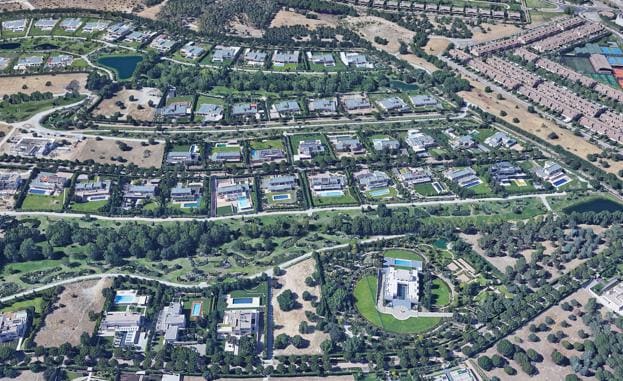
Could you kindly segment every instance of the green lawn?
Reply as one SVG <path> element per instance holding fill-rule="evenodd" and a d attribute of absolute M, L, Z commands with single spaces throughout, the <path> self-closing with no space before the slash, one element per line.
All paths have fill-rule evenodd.
<path fill-rule="evenodd" d="M 398 249 L 389 249 L 384 252 L 384 256 L 394 258 L 400 259 L 420 261 L 424 261 L 424 258 L 419 254 L 414 251 L 410 250 Z"/>
<path fill-rule="evenodd" d="M 98 200 L 100 201 L 80 202 L 72 202 L 70 206 L 71 210 L 75 212 L 90 213 L 94 213 L 98 212 L 108 204 L 108 200 Z"/>
<path fill-rule="evenodd" d="M 44 305 L 44 301 L 42 297 L 35 297 L 37 298 L 16 302 L 8 306 L 1 309 L 0 312 L 13 312 L 26 309 L 26 308 L 33 307 L 35 312 L 37 314 L 42 312 Z"/>
<path fill-rule="evenodd" d="M 63 97 L 39 101 L 32 101 L 15 104 L 10 104 L 7 102 L 0 102 L 0 120 L 8 122 L 13 122 L 26 120 L 41 111 L 47 110 L 57 106 L 62 106 L 76 103 L 85 98 L 86 97 L 82 95 L 75 98 L 71 97 L 67 98 Z"/>
<path fill-rule="evenodd" d="M 432 283 L 433 304 L 437 307 L 442 307 L 447 306 L 450 302 L 450 288 L 443 280 L 439 278 L 435 278 Z"/>
<path fill-rule="evenodd" d="M 284 149 L 284 145 L 282 140 L 280 139 L 268 139 L 264 140 L 254 140 L 250 142 L 250 148 L 254 150 L 269 149 Z"/>
<path fill-rule="evenodd" d="M 220 217 L 221 216 L 228 216 L 233 214 L 233 209 L 231 205 L 225 205 L 227 206 L 222 206 L 217 208 L 217 212 L 216 215 Z"/>
<path fill-rule="evenodd" d="M 21 207 L 22 210 L 31 211 L 58 211 L 62 210 L 64 202 L 64 196 L 66 192 L 66 188 L 63 193 L 56 196 L 48 196 L 44 195 L 28 194 L 24 200 Z"/>
<path fill-rule="evenodd" d="M 493 193 L 491 189 L 484 181 L 479 184 L 471 187 L 467 189 L 469 189 L 475 193 L 473 194 L 480 195 L 485 195 Z"/>
<path fill-rule="evenodd" d="M 387 331 L 402 334 L 413 334 L 422 333 L 430 330 L 436 326 L 441 322 L 441 318 L 431 318 L 425 317 L 411 318 L 402 321 L 397 319 L 390 315 L 379 313 L 376 307 L 376 302 L 377 278 L 372 275 L 367 275 L 358 281 L 354 290 L 354 295 L 356 302 L 356 308 L 362 316 L 372 324 L 382 328 Z"/>
<path fill-rule="evenodd" d="M 398 196 L 398 192 L 395 188 L 390 186 L 390 187 L 380 189 L 376 189 L 363 192 L 367 198 L 371 200 L 375 200 L 390 199 L 395 198 Z M 387 193 L 384 192 L 383 189 L 387 189 Z M 377 193 L 378 191 L 378 195 L 374 195 Z M 381 194 L 381 193 L 385 193 L 386 194 Z"/>
<path fill-rule="evenodd" d="M 414 190 L 419 194 L 423 196 L 434 196 L 438 195 L 438 193 L 432 185 L 432 183 L 419 183 L 421 184 L 417 184 L 414 186 Z"/>
<path fill-rule="evenodd" d="M 39 271 L 40 270 L 47 269 L 58 266 L 62 264 L 62 260 L 53 260 L 48 259 L 44 260 L 33 261 L 23 262 L 19 262 L 7 264 L 4 268 L 2 274 L 8 274 Z"/>
<path fill-rule="evenodd" d="M 343 189 L 344 193 L 342 196 L 330 197 L 321 197 L 313 196 L 313 202 L 314 206 L 340 205 L 345 204 L 357 204 L 357 200 L 355 198 L 351 193 L 349 189 Z"/>

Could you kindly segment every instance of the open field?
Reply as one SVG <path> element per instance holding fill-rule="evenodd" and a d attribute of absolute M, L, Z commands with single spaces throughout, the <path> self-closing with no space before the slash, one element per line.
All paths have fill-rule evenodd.
<path fill-rule="evenodd" d="M 449 45 L 450 41 L 446 38 L 440 37 L 431 37 L 428 42 L 423 48 L 426 53 L 437 56 L 442 54 Z"/>
<path fill-rule="evenodd" d="M 134 141 L 124 141 L 132 149 L 128 151 L 122 151 L 114 140 L 102 140 L 88 139 L 79 144 L 75 152 L 74 158 L 81 161 L 92 160 L 99 163 L 120 163 L 112 159 L 120 156 L 125 160 L 124 164 L 134 164 L 140 167 L 148 168 L 151 167 L 160 167 L 164 154 L 165 145 L 161 143 L 154 145 L 142 146 L 140 142 Z"/>
<path fill-rule="evenodd" d="M 138 16 L 154 20 L 157 20 L 158 13 L 159 13 L 163 6 L 165 6 L 168 1 L 169 0 L 165 0 L 160 3 L 151 7 L 148 7 L 137 13 Z"/>
<path fill-rule="evenodd" d="M 475 42 L 480 42 L 492 40 L 502 38 L 511 35 L 520 31 L 521 29 L 516 26 L 512 24 L 493 24 L 483 23 L 478 27 L 473 27 L 472 29 L 473 35 L 471 39 Z M 486 32 L 487 33 L 483 33 L 481 26 Z"/>
<path fill-rule="evenodd" d="M 374 16 L 370 16 L 354 17 L 350 16 L 344 19 L 346 26 L 353 30 L 363 38 L 371 42 L 375 47 L 386 51 L 392 54 L 398 53 L 400 45 L 399 41 L 403 41 L 408 44 L 416 33 L 382 18 Z M 388 45 L 377 44 L 373 39 L 377 36 L 388 40 Z"/>
<path fill-rule="evenodd" d="M 54 94 L 63 94 L 67 92 L 66 88 L 69 83 L 74 80 L 78 81 L 81 91 L 84 90 L 87 77 L 87 73 L 72 73 L 70 74 L 42 75 L 26 76 L 20 76 L 0 77 L 0 97 L 7 95 L 19 93 L 31 94 L 36 91 L 43 92 L 51 92 Z M 51 83 L 51 86 L 46 86 L 47 81 Z M 22 88 L 25 84 L 26 88 Z"/>
<path fill-rule="evenodd" d="M 69 8 L 78 8 L 91 9 L 105 11 L 130 12 L 136 7 L 144 3 L 140 0 L 117 0 L 109 1 L 87 0 L 31 0 L 30 3 L 36 8 L 46 9 Z"/>
<path fill-rule="evenodd" d="M 284 286 L 281 289 L 276 291 L 272 301 L 275 328 L 274 332 L 274 336 L 284 333 L 290 336 L 294 336 L 299 334 L 299 322 L 306 321 L 311 325 L 314 325 L 306 319 L 305 311 L 316 312 L 309 301 L 302 300 L 303 291 L 307 291 L 313 295 L 320 297 L 320 286 L 308 287 L 305 283 L 305 279 L 314 272 L 315 263 L 313 259 L 308 259 L 286 269 L 284 274 L 275 279 Z M 316 329 L 312 334 L 301 334 L 302 337 L 310 342 L 308 347 L 299 349 L 291 345 L 283 350 L 275 350 L 275 355 L 306 354 L 321 354 L 320 344 L 328 337 L 328 335 Z M 299 295 L 297 300 L 303 307 L 286 312 L 281 310 L 277 301 L 277 296 L 287 289 Z"/>
<path fill-rule="evenodd" d="M 501 117 L 499 112 L 503 110 L 508 113 L 503 119 L 512 124 L 513 118 L 518 118 L 520 122 L 514 124 L 526 131 L 536 136 L 553 144 L 561 146 L 570 152 L 584 159 L 590 154 L 599 154 L 603 151 L 597 146 L 592 144 L 581 137 L 576 136 L 572 131 L 560 128 L 553 122 L 545 119 L 536 114 L 528 112 L 527 107 L 516 103 L 508 99 L 498 100 L 495 92 L 487 93 L 484 90 L 485 85 L 472 79 L 467 77 L 471 84 L 474 88 L 468 92 L 460 92 L 459 95 L 469 102 L 478 106 L 491 114 Z M 623 169 L 623 162 L 609 161 L 610 168 L 601 168 L 607 172 L 616 174 L 619 170 Z M 547 137 L 552 131 L 558 135 L 558 139 L 552 140 Z"/>
<path fill-rule="evenodd" d="M 355 378 L 351 375 L 336 375 L 334 376 L 319 377 L 317 376 L 308 376 L 295 378 L 291 377 L 270 377 L 270 380 L 275 381 L 289 381 L 296 380 L 317 381 L 351 381 Z M 216 381 L 235 381 L 240 380 L 240 378 L 220 378 Z M 267 378 L 245 378 L 244 381 L 263 381 Z M 184 376 L 184 381 L 191 381 L 188 376 Z M 191 380 L 195 381 L 195 379 Z M 198 379 L 196 381 L 200 381 Z"/>
<path fill-rule="evenodd" d="M 339 19 L 335 16 L 323 14 L 318 14 L 318 19 L 309 19 L 302 14 L 293 11 L 282 9 L 275 16 L 271 22 L 270 27 L 272 28 L 288 26 L 303 25 L 309 29 L 314 31 L 318 26 L 335 27 L 339 24 Z"/>
<path fill-rule="evenodd" d="M 104 305 L 105 299 L 102 293 L 103 289 L 109 287 L 112 283 L 112 279 L 101 279 L 96 281 L 91 281 L 66 285 L 58 301 L 54 306 L 53 312 L 48 315 L 42 328 L 35 337 L 35 342 L 39 345 L 46 347 L 57 347 L 66 342 L 77 346 L 80 342 L 80 337 L 84 331 L 91 334 L 95 327 L 96 321 L 89 320 L 89 312 L 100 313 Z"/>
<path fill-rule="evenodd" d="M 145 121 L 150 121 L 154 119 L 156 107 L 160 101 L 162 95 L 159 89 L 153 88 L 143 88 L 140 90 L 131 90 L 125 89 L 120 91 L 109 99 L 103 99 L 97 107 L 93 110 L 94 115 L 101 115 L 106 117 L 110 117 L 117 113 L 120 113 L 120 119 L 125 120 L 130 117 L 136 120 Z M 124 103 L 124 109 L 118 106 L 118 102 Z M 148 105 L 151 100 L 153 107 Z M 129 99 L 133 97 L 133 102 Z"/>
<path fill-rule="evenodd" d="M 372 324 L 390 332 L 405 334 L 415 334 L 425 332 L 433 328 L 440 323 L 441 319 L 434 317 L 412 317 L 406 320 L 399 320 L 388 314 L 379 313 L 376 307 L 376 300 L 377 280 L 376 276 L 370 275 L 366 275 L 358 281 L 353 292 L 356 302 L 356 308 L 362 316 Z"/>
<path fill-rule="evenodd" d="M 544 312 L 541 316 L 533 321 L 537 326 L 545 321 L 546 316 L 555 319 L 555 324 L 549 327 L 549 331 L 536 333 L 540 340 L 532 343 L 527 337 L 531 334 L 528 324 L 507 339 L 525 350 L 534 349 L 543 356 L 543 362 L 533 364 L 539 371 L 538 376 L 532 377 L 523 372 L 517 363 L 513 360 L 508 361 L 518 372 L 516 376 L 508 377 L 502 368 L 494 369 L 486 374 L 490 377 L 495 376 L 505 380 L 510 379 L 518 381 L 527 381 L 532 379 L 545 380 L 563 380 L 567 374 L 574 373 L 570 366 L 561 366 L 554 364 L 551 358 L 552 351 L 556 349 L 567 357 L 576 356 L 581 357 L 583 353 L 573 349 L 569 350 L 558 344 L 552 344 L 545 338 L 551 333 L 562 331 L 567 336 L 563 339 L 572 343 L 585 341 L 577 335 L 579 330 L 583 328 L 585 332 L 591 332 L 579 316 L 575 321 L 567 318 L 568 316 L 580 313 L 590 296 L 587 290 L 581 289 L 567 298 L 557 305 Z M 574 308 L 571 312 L 564 311 L 559 305 L 564 302 L 568 302 L 573 299 L 577 300 L 582 306 Z M 493 346 L 485 354 L 490 356 L 498 352 Z M 566 329 L 560 324 L 563 320 L 570 324 Z M 582 380 L 586 381 L 597 379 L 594 377 L 587 377 L 583 376 Z M 593 336 L 588 340 L 594 340 Z"/>
<path fill-rule="evenodd" d="M 20 374 L 15 378 L 0 378 L 0 381 L 10 381 L 8 380 L 15 381 L 44 381 L 45 379 L 44 374 L 43 372 L 37 373 L 35 373 L 29 370 L 24 370 L 20 372 Z"/>

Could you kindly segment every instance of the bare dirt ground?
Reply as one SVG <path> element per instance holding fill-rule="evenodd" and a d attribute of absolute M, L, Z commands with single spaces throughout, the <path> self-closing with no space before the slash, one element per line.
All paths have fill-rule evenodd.
<path fill-rule="evenodd" d="M 508 114 L 503 119 L 510 123 L 514 124 L 522 129 L 547 141 L 552 144 L 561 146 L 567 150 L 585 159 L 588 154 L 599 154 L 603 151 L 596 145 L 594 145 L 584 139 L 573 134 L 573 132 L 562 128 L 558 126 L 553 122 L 545 119 L 536 114 L 529 113 L 526 106 L 518 104 L 508 99 L 498 100 L 495 92 L 489 93 L 484 92 L 485 85 L 466 77 L 474 88 L 468 92 L 460 92 L 459 95 L 469 102 L 478 106 L 491 114 L 501 117 L 499 112 L 503 110 Z M 623 162 L 619 162 L 609 161 L 610 168 L 601 168 L 607 172 L 616 174 L 619 170 L 623 169 Z M 547 137 L 552 131 L 558 135 L 558 139 L 552 140 Z M 516 123 L 512 122 L 514 118 L 518 118 L 520 122 Z"/>
<path fill-rule="evenodd" d="M 294 11 L 282 9 L 275 16 L 271 22 L 270 27 L 278 27 L 289 26 L 302 25 L 311 30 L 315 30 L 318 26 L 335 27 L 339 24 L 339 19 L 335 16 L 322 14 L 318 14 L 318 19 L 309 19 L 304 15 Z"/>
<path fill-rule="evenodd" d="M 487 32 L 483 34 L 481 27 L 474 27 L 471 29 L 473 33 L 472 41 L 479 42 L 492 40 L 508 36 L 512 34 L 516 33 L 522 29 L 514 25 L 510 24 L 494 24 L 482 23 L 481 26 Z"/>
<path fill-rule="evenodd" d="M 66 87 L 74 80 L 78 81 L 81 90 L 85 88 L 87 77 L 87 73 L 73 73 L 71 74 L 41 75 L 31 76 L 20 76 L 0 77 L 0 96 L 15 94 L 21 92 L 21 93 L 30 94 L 36 91 L 45 92 L 51 92 L 55 94 L 63 94 L 67 92 Z M 47 81 L 51 82 L 51 86 L 46 86 Z M 22 87 L 26 85 L 25 89 Z"/>
<path fill-rule="evenodd" d="M 343 20 L 346 25 L 362 37 L 371 42 L 375 47 L 386 51 L 393 54 L 399 53 L 400 41 L 410 42 L 416 33 L 382 18 L 374 16 L 367 16 L 355 17 L 349 16 Z M 388 40 L 388 45 L 377 44 L 373 39 L 377 36 Z"/>
<path fill-rule="evenodd" d="M 43 327 L 36 335 L 35 340 L 36 343 L 45 347 L 57 347 L 66 342 L 76 346 L 80 343 L 80 337 L 84 331 L 91 334 L 95 327 L 96 322 L 89 319 L 89 312 L 92 311 L 98 314 L 102 310 L 105 300 L 102 291 L 113 283 L 110 279 L 99 279 L 101 280 L 76 283 L 66 285 L 64 291 L 62 292 L 53 312 L 46 317 Z"/>
<path fill-rule="evenodd" d="M 253 26 L 248 21 L 239 18 L 230 23 L 229 28 L 229 33 L 237 36 L 259 38 L 263 36 L 264 32 L 262 29 L 257 28 Z"/>
<path fill-rule="evenodd" d="M 428 42 L 424 48 L 424 51 L 429 54 L 438 56 L 443 53 L 450 43 L 448 39 L 441 37 L 431 37 Z"/>
<path fill-rule="evenodd" d="M 99 141 L 92 138 L 80 143 L 75 152 L 73 159 L 77 159 L 81 161 L 92 160 L 98 163 L 115 163 L 119 164 L 119 161 L 115 161 L 110 158 L 122 156 L 127 161 L 122 164 L 134 164 L 140 167 L 148 168 L 153 167 L 160 168 L 164 154 L 164 144 L 162 143 L 155 145 L 142 146 L 141 142 L 133 141 L 123 141 L 129 146 L 133 148 L 128 151 L 121 151 L 115 140 L 108 139 Z"/>
<path fill-rule="evenodd" d="M 25 5 L 19 2 L 3 2 L 1 3 L 0 4 L 0 12 L 5 12 L 18 11 L 24 9 L 28 9 Z"/>
<path fill-rule="evenodd" d="M 24 370 L 19 373 L 21 374 L 15 378 L 0 378 L 0 381 L 43 381 L 45 380 L 43 372 L 37 373 L 35 373 L 29 370 Z"/>
<path fill-rule="evenodd" d="M 313 287 L 308 287 L 305 283 L 305 279 L 313 273 L 315 264 L 313 259 L 308 259 L 288 268 L 285 273 L 275 279 L 284 286 L 280 289 L 276 290 L 272 302 L 275 329 L 274 336 L 284 333 L 290 336 L 300 335 L 305 339 L 309 341 L 309 347 L 298 349 L 291 345 L 283 350 L 275 350 L 275 355 L 306 354 L 321 354 L 320 344 L 329 336 L 321 331 L 315 331 L 310 334 L 299 334 L 299 322 L 306 321 L 312 325 L 314 325 L 306 319 L 305 311 L 309 311 L 316 312 L 309 301 L 304 301 L 302 297 L 303 292 L 307 291 L 318 297 L 320 296 L 320 290 L 319 286 Z M 287 312 L 281 311 L 276 297 L 288 288 L 299 296 L 297 300 L 303 307 Z"/>
<path fill-rule="evenodd" d="M 89 311 L 100 312 L 105 301 L 102 291 L 112 283 L 110 279 L 100 279 L 102 280 L 70 284 L 66 286 L 58 301 L 55 305 L 55 310 L 46 318 L 44 326 L 37 334 L 35 339 L 38 344 L 47 347 L 57 347 L 66 342 L 76 346 L 80 341 L 80 335 L 84 332 L 91 333 L 95 326 L 95 322 L 88 319 L 88 315 Z"/>
<path fill-rule="evenodd" d="M 400 41 L 407 43 L 411 41 L 415 33 L 380 17 L 370 16 L 354 17 L 350 16 L 343 20 L 345 26 L 350 28 L 377 48 L 385 51 L 393 55 L 399 55 Z M 429 72 L 433 72 L 439 69 L 427 61 L 412 54 L 407 54 L 398 56 L 416 67 L 422 68 Z M 378 44 L 373 40 L 377 35 L 389 41 L 387 45 Z"/>
<path fill-rule="evenodd" d="M 57 8 L 78 8 L 91 9 L 105 11 L 109 11 L 130 12 L 137 7 L 144 3 L 140 0 L 114 0 L 110 1 L 92 0 L 30 0 L 31 4 L 36 8 L 52 9 Z"/>
<path fill-rule="evenodd" d="M 585 340 L 579 337 L 578 332 L 582 328 L 586 333 L 590 333 L 590 329 L 584 324 L 579 316 L 575 321 L 570 320 L 567 316 L 583 311 L 583 307 L 589 299 L 590 295 L 587 290 L 581 289 L 564 300 L 568 302 L 573 299 L 577 300 L 582 306 L 576 308 L 570 312 L 564 311 L 558 306 L 554 306 L 538 317 L 533 323 L 538 326 L 539 324 L 544 322 L 546 317 L 551 317 L 555 320 L 555 324 L 551 326 L 549 331 L 536 333 L 540 341 L 532 343 L 527 339 L 530 334 L 529 325 L 516 332 L 515 334 L 508 337 L 509 341 L 522 347 L 524 350 L 533 349 L 543 356 L 543 362 L 534 364 L 540 373 L 536 377 L 531 377 L 524 373 L 521 369 L 518 364 L 511 360 L 510 363 L 518 372 L 512 379 L 518 381 L 528 381 L 532 379 L 543 380 L 563 380 L 567 374 L 573 373 L 571 366 L 559 366 L 553 363 L 551 359 L 551 354 L 554 349 L 558 349 L 562 354 L 568 357 L 573 356 L 581 357 L 582 353 L 575 350 L 568 350 L 559 344 L 552 344 L 547 341 L 547 335 L 559 331 L 559 330 L 565 333 L 567 337 L 563 339 L 572 343 Z M 489 377 L 496 376 L 503 380 L 511 379 L 501 368 L 486 373 Z M 486 351 L 486 355 L 490 356 L 497 353 L 495 346 Z M 564 320 L 571 325 L 567 328 L 563 328 L 560 323 Z M 583 375 L 582 380 L 595 380 L 595 377 L 584 377 Z M 595 340 L 592 337 L 588 339 Z"/>
<path fill-rule="evenodd" d="M 161 9 L 168 1 L 169 0 L 165 0 L 162 2 L 152 7 L 145 8 L 145 9 L 137 13 L 138 16 L 150 19 L 157 20 L 158 13 L 159 13 Z"/>
<path fill-rule="evenodd" d="M 121 114 L 120 120 L 125 120 L 129 116 L 136 120 L 143 121 L 150 121 L 154 119 L 155 113 L 155 107 L 150 107 L 149 104 L 150 99 L 155 106 L 157 106 L 162 96 L 160 90 L 156 88 L 144 88 L 140 90 L 131 90 L 125 89 L 120 91 L 111 98 L 102 100 L 98 106 L 93 110 L 93 114 L 108 117 L 112 116 L 118 112 Z M 122 102 L 126 109 L 121 109 L 116 102 Z M 131 95 L 135 100 L 130 102 Z"/>

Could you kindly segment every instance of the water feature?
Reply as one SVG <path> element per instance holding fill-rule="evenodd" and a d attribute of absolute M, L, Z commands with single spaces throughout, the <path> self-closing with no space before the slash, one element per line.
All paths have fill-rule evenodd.
<path fill-rule="evenodd" d="M 143 59 L 143 57 L 138 55 L 129 55 L 125 56 L 104 56 L 98 59 L 97 62 L 102 65 L 108 67 L 112 69 L 116 72 L 118 79 L 123 80 L 131 78 L 135 71 L 137 66 Z"/>
<path fill-rule="evenodd" d="M 564 213 L 571 213 L 576 212 L 580 213 L 593 211 L 594 212 L 598 212 L 609 211 L 607 212 L 623 211 L 623 205 L 608 198 L 598 197 L 576 203 L 569 206 L 564 209 Z"/>

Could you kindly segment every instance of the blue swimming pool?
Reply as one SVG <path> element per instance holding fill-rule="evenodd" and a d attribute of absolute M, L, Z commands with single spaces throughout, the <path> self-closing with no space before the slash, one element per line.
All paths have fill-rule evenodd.
<path fill-rule="evenodd" d="M 569 180 L 565 178 L 557 180 L 553 184 L 554 186 L 559 187 L 567 183 L 568 181 Z"/>
<path fill-rule="evenodd" d="M 245 210 L 250 208 L 251 206 L 250 200 L 248 198 L 244 197 L 240 197 L 237 202 L 238 206 L 238 210 Z"/>
<path fill-rule="evenodd" d="M 370 195 L 374 197 L 378 197 L 388 195 L 390 192 L 389 188 L 383 188 L 381 189 L 373 190 L 369 192 Z"/>
<path fill-rule="evenodd" d="M 45 190 L 37 189 L 31 189 L 30 188 L 29 193 L 34 194 L 41 195 L 45 195 L 46 193 L 46 191 Z"/>
<path fill-rule="evenodd" d="M 321 197 L 340 197 L 344 195 L 344 192 L 340 190 L 332 190 L 330 191 L 322 191 L 318 192 L 318 195 Z"/>
<path fill-rule="evenodd" d="M 192 316 L 199 316 L 201 312 L 201 304 L 199 303 L 195 303 L 197 304 L 193 304 L 192 309 L 191 317 Z"/>
<path fill-rule="evenodd" d="M 196 202 L 192 202 L 184 203 L 180 206 L 183 208 L 197 208 L 199 206 L 199 202 L 198 201 L 194 201 Z"/>
<path fill-rule="evenodd" d="M 135 302 L 135 297 L 131 295 L 116 295 L 114 301 L 115 304 L 130 304 Z"/>
<path fill-rule="evenodd" d="M 246 297 L 244 298 L 235 298 L 232 300 L 232 304 L 248 304 L 252 303 L 253 299 L 254 298 Z"/>
<path fill-rule="evenodd" d="M 272 197 L 274 201 L 285 200 L 291 199 L 289 194 L 279 194 L 277 195 L 273 195 L 273 197 Z"/>
<path fill-rule="evenodd" d="M 394 264 L 398 266 L 411 266 L 411 262 L 410 260 L 398 259 L 394 259 Z"/>

